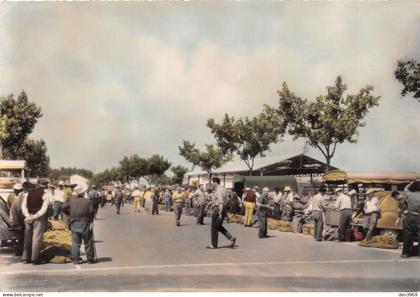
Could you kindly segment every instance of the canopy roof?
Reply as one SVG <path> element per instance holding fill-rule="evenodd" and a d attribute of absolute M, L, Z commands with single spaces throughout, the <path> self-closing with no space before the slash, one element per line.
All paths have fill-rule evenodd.
<path fill-rule="evenodd" d="M 363 172 L 347 172 L 338 170 L 334 170 L 327 173 L 322 178 L 327 182 L 343 183 L 352 184 L 358 183 L 367 184 L 399 184 L 408 183 L 420 177 L 420 173 L 408 172 L 404 173 L 400 173 L 392 172 L 394 173 L 378 172 L 369 173 Z"/>
<path fill-rule="evenodd" d="M 253 173 L 255 175 L 282 175 L 315 174 L 321 174 L 325 172 L 326 164 L 320 161 L 303 154 L 296 155 L 294 154 L 284 154 L 286 155 L 270 156 L 271 157 L 256 158 L 254 162 Z M 234 161 L 230 161 L 220 168 L 217 169 L 212 173 L 217 174 L 239 174 L 248 175 L 249 169 L 243 160 L 236 160 Z M 188 176 L 206 175 L 207 173 L 201 169 L 197 169 L 186 174 Z M 335 167 L 330 166 L 331 169 L 339 169 Z"/>
<path fill-rule="evenodd" d="M 26 169 L 26 161 L 22 160 L 0 160 L 0 170 L 19 170 Z"/>

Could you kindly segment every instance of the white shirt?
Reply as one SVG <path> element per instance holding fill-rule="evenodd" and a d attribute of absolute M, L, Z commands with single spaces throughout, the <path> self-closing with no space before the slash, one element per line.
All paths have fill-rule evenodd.
<path fill-rule="evenodd" d="M 292 204 L 294 201 L 294 194 L 291 190 L 290 192 L 284 192 L 281 200 L 282 202 L 288 204 Z"/>
<path fill-rule="evenodd" d="M 325 206 L 325 196 L 320 193 L 319 193 L 314 196 L 313 195 L 312 204 L 312 210 L 315 211 L 323 211 L 323 210 Z"/>
<path fill-rule="evenodd" d="M 340 210 L 347 209 L 351 209 L 351 200 L 349 196 L 342 193 L 337 197 L 335 204 L 335 208 Z"/>
<path fill-rule="evenodd" d="M 375 212 L 379 212 L 380 210 L 379 199 L 375 196 L 371 198 L 373 199 L 366 199 L 364 209 L 365 213 L 368 214 Z"/>
<path fill-rule="evenodd" d="M 54 201 L 55 202 L 60 202 L 64 203 L 65 202 L 64 199 L 64 190 L 57 189 L 55 190 L 54 191 L 54 195 L 53 193 Z"/>
<path fill-rule="evenodd" d="M 139 190 L 136 190 L 132 193 L 132 197 L 141 197 L 142 195 L 140 191 Z"/>

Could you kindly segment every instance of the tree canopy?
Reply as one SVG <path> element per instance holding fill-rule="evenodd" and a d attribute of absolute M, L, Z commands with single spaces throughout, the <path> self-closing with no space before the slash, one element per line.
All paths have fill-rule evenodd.
<path fill-rule="evenodd" d="M 181 165 L 176 165 L 178 166 L 173 166 L 172 165 L 171 170 L 174 174 L 174 183 L 177 184 L 182 184 L 184 175 L 188 172 L 188 169 L 185 167 Z"/>
<path fill-rule="evenodd" d="M 61 168 L 54 169 L 50 169 L 49 173 L 49 177 L 54 181 L 65 180 L 69 179 L 71 175 L 75 175 L 76 174 L 88 179 L 92 178 L 94 173 L 90 170 L 81 168 L 71 167 L 59 167 Z"/>
<path fill-rule="evenodd" d="M 178 147 L 179 149 L 179 154 L 184 157 L 187 161 L 200 168 L 208 173 L 210 178 L 215 169 L 219 168 L 228 161 L 233 157 L 229 154 L 225 154 L 221 148 L 214 145 L 205 144 L 206 149 L 201 151 L 195 147 L 195 144 L 187 140 L 183 140 L 183 145 Z"/>
<path fill-rule="evenodd" d="M 270 144 L 278 142 L 280 137 L 283 136 L 285 129 L 285 123 L 282 119 L 279 113 L 276 118 L 271 114 L 260 113 L 262 114 L 251 118 L 245 117 L 236 119 L 232 116 L 226 114 L 221 123 L 216 123 L 213 119 L 209 119 L 207 124 L 215 138 L 218 146 L 222 149 L 223 153 L 236 153 L 249 169 L 249 175 L 252 175 L 252 171 L 254 166 L 254 161 L 257 156 L 263 157 L 265 152 L 270 150 Z"/>
<path fill-rule="evenodd" d="M 408 93 L 413 93 L 413 97 L 420 101 L 420 63 L 415 60 L 408 60 L 406 61 L 400 60 L 395 71 L 395 75 L 396 79 L 402 83 L 404 87 L 400 94 L 405 97 Z"/>
<path fill-rule="evenodd" d="M 287 122 L 288 133 L 294 136 L 295 139 L 299 137 L 305 137 L 310 145 L 319 149 L 326 159 L 327 166 L 327 170 L 336 151 L 337 144 L 347 141 L 351 143 L 357 142 L 358 128 L 365 125 L 363 120 L 371 108 L 378 105 L 380 97 L 372 96 L 373 86 L 367 86 L 361 89 L 357 94 L 349 95 L 343 95 L 348 88 L 343 82 L 342 78 L 338 76 L 333 86 L 328 86 L 326 95 L 319 96 L 312 101 L 301 98 L 290 91 L 286 83 L 283 83 L 282 89 L 278 91 L 279 99 L 279 106 L 276 108 L 265 106 L 265 112 L 267 115 L 280 114 L 282 119 Z"/>
<path fill-rule="evenodd" d="M 44 140 L 34 140 L 29 138 L 39 118 L 42 118 L 41 108 L 34 103 L 29 101 L 28 96 L 24 90 L 16 97 L 12 94 L 7 97 L 0 97 L 0 158 L 13 160 L 22 159 L 27 161 L 29 176 L 47 176 L 49 168 L 49 158 L 47 155 L 47 148 Z"/>

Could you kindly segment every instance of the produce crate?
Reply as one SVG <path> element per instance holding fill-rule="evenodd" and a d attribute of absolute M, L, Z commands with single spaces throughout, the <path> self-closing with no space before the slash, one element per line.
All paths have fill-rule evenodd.
<path fill-rule="evenodd" d="M 313 237 L 314 233 L 314 225 L 312 224 L 304 224 L 302 227 L 302 233 L 305 235 L 312 235 Z"/>

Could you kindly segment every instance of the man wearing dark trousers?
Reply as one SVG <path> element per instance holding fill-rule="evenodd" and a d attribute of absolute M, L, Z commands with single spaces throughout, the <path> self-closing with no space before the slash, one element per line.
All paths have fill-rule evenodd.
<path fill-rule="evenodd" d="M 205 210 L 206 208 L 205 197 L 202 186 L 200 185 L 194 193 L 193 192 L 192 198 L 195 202 L 195 207 L 198 209 L 197 214 L 197 219 L 196 223 L 199 224 L 203 225 L 204 223 Z"/>
<path fill-rule="evenodd" d="M 266 186 L 264 189 L 263 187 L 263 193 L 257 199 L 257 214 L 259 226 L 259 230 L 258 237 L 261 238 L 266 238 L 268 237 L 267 232 L 267 212 L 269 208 L 269 198 L 268 196 L 269 190 Z"/>
<path fill-rule="evenodd" d="M 231 241 L 231 247 L 234 247 L 236 240 L 236 238 L 229 233 L 223 226 L 223 222 L 227 214 L 226 208 L 227 202 L 227 195 L 226 191 L 224 187 L 220 185 L 220 179 L 217 177 L 213 178 L 213 182 L 215 185 L 215 191 L 214 199 L 212 202 L 212 206 L 213 212 L 212 216 L 211 233 L 211 238 L 212 244 L 206 248 L 213 249 L 218 248 L 218 232 L 222 233 L 225 237 Z"/>
<path fill-rule="evenodd" d="M 346 236 L 348 232 L 350 229 L 352 217 L 352 211 L 351 198 L 343 193 L 343 189 L 338 187 L 335 191 L 336 196 L 337 194 L 336 202 L 334 207 L 340 211 L 339 223 L 338 232 L 338 240 L 341 241 L 346 241 Z"/>
<path fill-rule="evenodd" d="M 80 248 L 83 240 L 85 247 L 85 251 L 88 263 L 92 264 L 96 262 L 94 249 L 93 234 L 93 223 L 95 212 L 95 208 L 91 200 L 84 198 L 84 195 L 87 190 L 87 187 L 83 185 L 78 185 L 74 190 L 77 196 L 64 204 L 63 207 L 63 212 L 70 216 L 70 227 L 72 234 L 72 259 L 74 264 L 81 264 L 82 262 L 80 258 Z"/>
<path fill-rule="evenodd" d="M 23 250 L 24 238 L 25 222 L 25 218 L 22 211 L 22 205 L 24 197 L 23 188 L 23 184 L 15 184 L 13 188 L 14 189 L 14 193 L 16 197 L 11 206 L 10 210 L 10 214 L 11 224 L 15 231 L 16 236 L 17 240 L 16 256 L 22 256 Z"/>
<path fill-rule="evenodd" d="M 116 208 L 116 212 L 119 216 L 120 212 L 120 209 L 123 202 L 123 194 L 121 190 L 121 187 L 118 185 L 116 188 L 114 196 L 114 199 Z"/>
<path fill-rule="evenodd" d="M 401 257 L 406 259 L 410 254 L 412 247 L 414 238 L 418 237 L 417 238 L 418 242 L 420 239 L 420 181 L 416 180 L 405 187 L 404 195 L 407 205 L 404 221 L 403 219 L 403 229 L 404 233 L 403 238 L 403 249 Z M 420 253 L 419 256 L 420 259 Z"/>
<path fill-rule="evenodd" d="M 315 240 L 320 241 L 322 241 L 323 225 L 324 225 L 323 214 L 325 207 L 326 203 L 325 200 L 326 186 L 321 184 L 318 194 L 315 195 L 312 199 L 312 210 L 314 221 L 314 236 Z"/>

